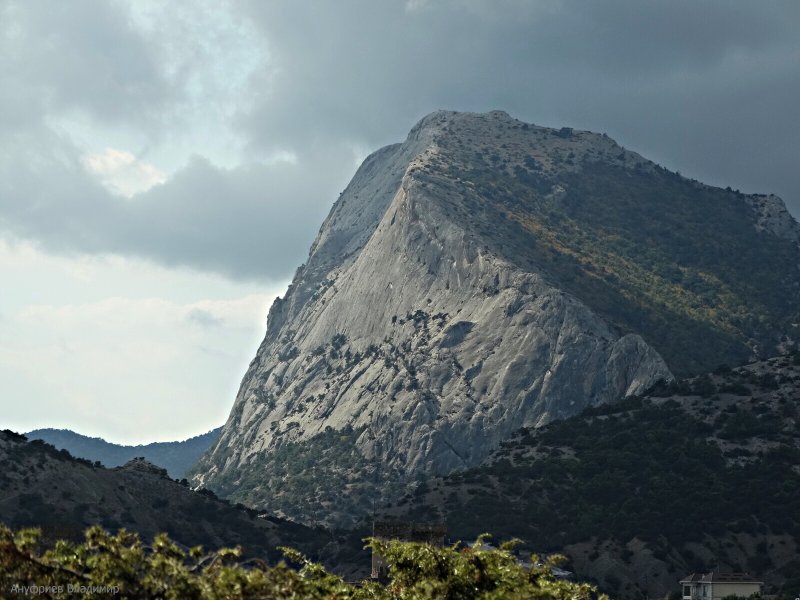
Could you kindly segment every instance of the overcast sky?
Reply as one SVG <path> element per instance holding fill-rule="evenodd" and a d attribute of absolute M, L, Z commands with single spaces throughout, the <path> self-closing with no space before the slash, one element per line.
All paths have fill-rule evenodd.
<path fill-rule="evenodd" d="M 71 0 L 0 0 L 0 426 L 22 431 L 45 426 L 62 427 L 124 443 L 186 438 L 223 423 L 232 404 L 239 381 L 263 334 L 267 309 L 303 260 L 325 214 L 366 153 L 403 138 L 416 120 L 436 109 L 483 111 L 502 109 L 531 123 L 604 131 L 623 145 L 681 173 L 713 184 L 781 195 L 795 215 L 800 214 L 800 2 L 699 1 L 695 0 L 573 2 L 552 0 L 325 0 L 172 2 Z"/>

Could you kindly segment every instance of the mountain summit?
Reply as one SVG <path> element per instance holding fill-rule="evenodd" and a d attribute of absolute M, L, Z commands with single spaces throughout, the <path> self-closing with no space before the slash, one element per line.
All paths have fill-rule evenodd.
<path fill-rule="evenodd" d="M 646 390 L 658 381 L 772 354 L 795 345 L 800 301 L 800 229 L 777 197 L 747 195 L 686 180 L 623 148 L 603 134 L 532 126 L 497 111 L 484 114 L 437 112 L 421 119 L 404 143 L 387 146 L 366 159 L 332 209 L 284 298 L 276 300 L 269 313 L 266 336 L 249 368 L 221 437 L 194 469 L 194 481 L 246 502 L 273 507 L 293 488 L 285 507 L 296 506 L 300 494 L 306 514 L 333 506 L 326 477 L 338 476 L 351 493 L 366 478 L 376 483 L 428 473 L 443 473 L 477 464 L 521 426 L 536 426 Z M 376 496 L 369 492 L 361 501 L 362 513 Z"/>

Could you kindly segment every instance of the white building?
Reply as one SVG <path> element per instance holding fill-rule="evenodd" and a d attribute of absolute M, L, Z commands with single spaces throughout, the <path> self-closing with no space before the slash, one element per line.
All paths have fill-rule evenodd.
<path fill-rule="evenodd" d="M 726 573 L 713 572 L 705 574 L 692 574 L 681 580 L 683 600 L 720 600 L 728 596 L 736 596 L 742 598 L 747 598 L 751 596 L 760 594 L 763 582 L 757 580 L 748 574 L 742 573 Z"/>

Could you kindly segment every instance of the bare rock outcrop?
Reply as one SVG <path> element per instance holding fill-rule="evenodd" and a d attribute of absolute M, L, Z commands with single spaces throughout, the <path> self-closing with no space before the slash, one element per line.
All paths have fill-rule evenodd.
<path fill-rule="evenodd" d="M 789 213 L 782 199 L 775 195 L 754 194 L 746 197 L 748 202 L 757 216 L 756 227 L 760 230 L 767 231 L 782 238 L 800 245 L 800 225 Z"/>
<path fill-rule="evenodd" d="M 169 478 L 167 470 L 154 464 L 142 457 L 135 457 L 124 464 L 115 468 L 118 470 L 132 472 L 146 473 L 164 478 Z"/>
<path fill-rule="evenodd" d="M 544 277 L 492 252 L 483 241 L 493 226 L 485 215 L 461 214 L 464 190 L 445 178 L 437 180 L 433 166 L 441 152 L 437 140 L 455 126 L 478 136 L 489 136 L 493 129 L 519 123 L 504 113 L 481 115 L 436 112 L 417 124 L 404 144 L 386 147 L 367 158 L 321 228 L 306 264 L 299 269 L 285 298 L 277 300 L 270 311 L 266 337 L 245 376 L 229 420 L 217 444 L 196 469 L 195 483 L 210 485 L 222 474 L 246 468 L 250 458 L 286 443 L 306 441 L 329 428 L 353 427 L 362 431 L 358 447 L 367 457 L 409 473 L 443 472 L 477 463 L 511 432 L 525 425 L 537 425 L 575 413 L 587 406 L 617 400 L 673 376 L 662 359 L 638 334 L 618 334 L 578 299 L 553 286 Z M 638 155 L 623 152 L 605 137 L 593 134 L 576 147 L 583 152 L 606 152 L 617 160 L 635 161 Z M 533 142 L 545 164 L 552 149 L 564 145 L 564 138 L 547 136 L 545 142 Z"/>

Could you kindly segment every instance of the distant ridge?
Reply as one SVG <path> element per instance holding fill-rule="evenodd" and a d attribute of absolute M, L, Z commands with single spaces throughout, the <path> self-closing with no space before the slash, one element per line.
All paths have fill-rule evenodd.
<path fill-rule="evenodd" d="M 65 449 L 73 456 L 99 462 L 109 468 L 120 466 L 137 457 L 143 457 L 154 464 L 166 469 L 170 477 L 178 479 L 183 478 L 188 469 L 196 463 L 200 457 L 219 437 L 221 426 L 206 433 L 182 441 L 170 442 L 156 442 L 148 444 L 131 446 L 111 443 L 97 437 L 90 437 L 65 429 L 44 428 L 31 431 L 25 434 L 31 440 L 39 439 L 60 449 Z"/>

